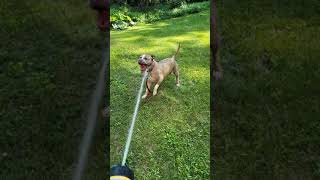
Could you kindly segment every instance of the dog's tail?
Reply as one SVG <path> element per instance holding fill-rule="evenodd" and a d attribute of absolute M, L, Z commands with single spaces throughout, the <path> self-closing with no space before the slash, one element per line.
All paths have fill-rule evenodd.
<path fill-rule="evenodd" d="M 179 52 L 181 44 L 180 42 L 178 45 L 178 48 L 176 52 L 173 57 L 175 60 L 175 58 Z"/>

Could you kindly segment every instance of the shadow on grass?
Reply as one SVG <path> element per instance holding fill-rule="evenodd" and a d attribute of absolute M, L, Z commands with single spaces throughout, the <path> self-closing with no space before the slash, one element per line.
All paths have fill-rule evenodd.
<path fill-rule="evenodd" d="M 94 25 L 90 28 L 89 18 L 83 19 L 82 28 L 72 23 L 79 21 L 82 13 L 86 14 L 86 9 L 78 7 L 78 14 L 67 13 L 66 7 L 71 6 L 67 3 L 57 4 L 47 1 L 30 1 L 15 3 L 5 3 L 1 10 L 2 19 L 0 23 L 1 28 L 0 32 L 1 40 L 4 45 L 0 49 L 0 84 L 1 96 L 0 100 L 1 108 L 0 117 L 1 121 L 0 130 L 3 134 L 0 139 L 2 148 L 0 153 L 7 153 L 6 157 L 1 157 L 1 171 L 0 176 L 4 179 L 70 179 L 73 168 L 73 163 L 77 157 L 79 142 L 84 128 L 86 111 L 90 95 L 95 84 L 96 74 L 99 68 L 101 60 L 100 40 Z M 105 177 L 107 159 L 104 150 L 105 137 L 100 138 L 101 133 L 96 141 L 102 146 L 95 145 L 92 149 L 93 155 L 89 159 L 96 162 L 88 164 L 90 177 Z M 79 8 L 83 11 L 79 13 Z M 81 5 L 77 2 L 76 6 Z"/>
<path fill-rule="evenodd" d="M 218 83 L 215 90 L 216 94 L 217 106 L 213 130 L 214 145 L 215 179 L 319 179 L 319 163 L 320 157 L 319 150 L 319 122 L 314 118 L 319 116 L 319 104 L 318 97 L 320 76 L 318 60 L 320 56 L 319 52 L 314 48 L 319 38 L 319 24 L 314 24 L 314 19 L 320 18 L 318 16 L 308 19 L 313 14 L 304 6 L 299 12 L 305 11 L 305 15 L 301 16 L 296 12 L 279 8 L 274 15 L 268 11 L 272 8 L 270 4 L 261 5 L 262 2 L 237 3 L 220 7 L 221 29 L 224 40 L 221 50 L 222 61 L 225 72 L 224 80 Z M 244 16 L 234 16 L 234 14 L 240 13 L 247 4 L 253 9 L 244 12 Z M 261 16 L 256 16 L 255 11 L 260 11 Z M 295 9 L 301 8 L 296 5 Z"/>

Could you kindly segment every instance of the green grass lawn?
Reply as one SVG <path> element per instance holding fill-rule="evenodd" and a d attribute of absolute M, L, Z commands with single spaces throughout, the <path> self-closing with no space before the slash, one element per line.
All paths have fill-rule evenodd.
<path fill-rule="evenodd" d="M 136 97 L 141 80 L 140 70 L 137 61 L 139 56 L 144 53 L 155 54 L 157 61 L 172 56 L 176 50 L 179 41 L 181 44 L 181 50 L 177 59 L 180 69 L 181 87 L 177 88 L 175 84 L 175 78 L 172 74 L 162 83 L 158 91 L 158 95 L 142 101 L 135 127 L 127 164 L 135 171 L 136 179 L 209 179 L 209 173 L 209 96 L 210 85 L 209 62 L 209 10 L 200 13 L 163 21 L 152 24 L 141 24 L 126 31 L 111 31 L 111 80 L 110 84 L 111 108 L 110 131 L 111 165 L 120 163 L 130 122 L 134 108 Z"/>
<path fill-rule="evenodd" d="M 51 1 L 47 0 L 41 1 L 30 0 L 30 1 L 9 1 L 1 3 L 0 10 L 0 95 L 0 180 L 45 180 L 49 179 L 70 180 L 78 154 L 78 149 L 86 121 L 86 114 L 91 94 L 94 88 L 97 74 L 101 63 L 101 56 L 100 37 L 95 24 L 95 13 L 89 8 L 85 2 L 75 1 Z M 107 157 L 106 138 L 99 127 L 100 133 L 96 136 L 90 154 L 85 179 L 102 179 L 106 177 L 107 165 Z"/>
<path fill-rule="evenodd" d="M 319 49 L 320 33 L 320 1 L 285 1 L 281 2 L 275 1 L 248 1 L 244 2 L 229 0 L 218 3 L 218 9 L 220 25 L 219 29 L 222 37 L 221 58 L 224 69 L 224 80 L 215 84 L 215 96 L 217 105 L 213 130 L 215 172 L 215 179 L 235 180 L 244 179 L 320 179 L 320 100 L 319 96 L 320 88 L 320 53 Z"/>

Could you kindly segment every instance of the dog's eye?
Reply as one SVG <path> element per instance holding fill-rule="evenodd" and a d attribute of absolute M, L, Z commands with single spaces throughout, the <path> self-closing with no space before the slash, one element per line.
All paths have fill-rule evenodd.
<path fill-rule="evenodd" d="M 145 58 L 143 59 L 147 60 L 147 58 Z"/>

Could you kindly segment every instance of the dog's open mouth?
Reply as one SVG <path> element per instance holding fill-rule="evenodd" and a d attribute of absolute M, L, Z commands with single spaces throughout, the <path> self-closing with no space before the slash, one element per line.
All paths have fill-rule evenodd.
<path fill-rule="evenodd" d="M 140 64 L 139 63 L 141 72 L 144 72 L 146 70 L 147 66 L 146 64 Z"/>

